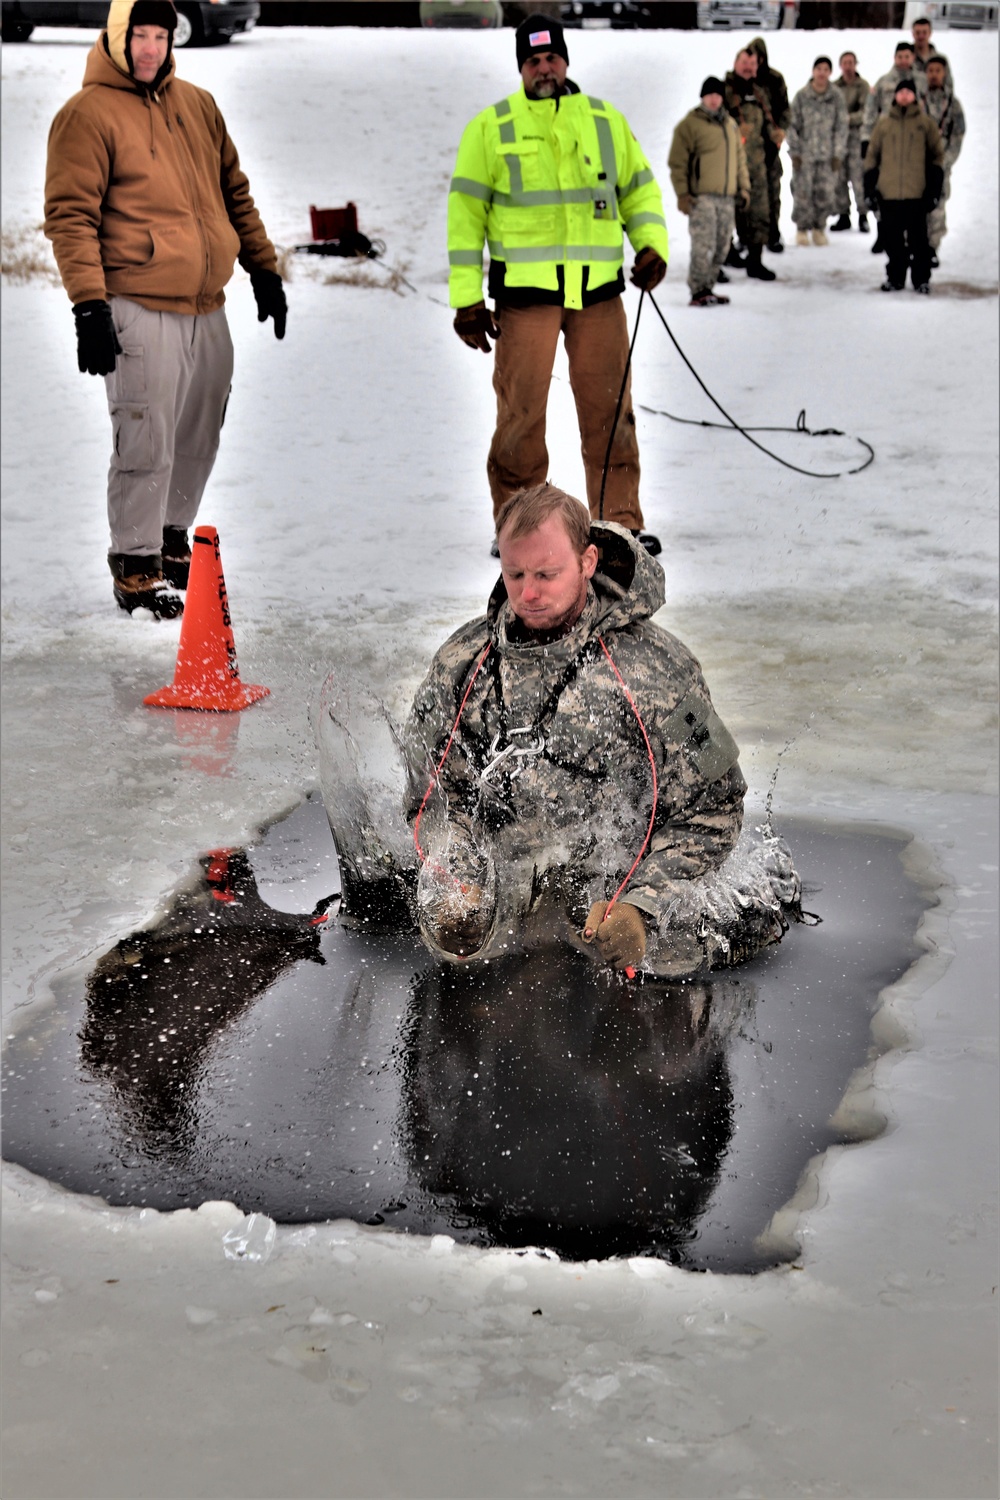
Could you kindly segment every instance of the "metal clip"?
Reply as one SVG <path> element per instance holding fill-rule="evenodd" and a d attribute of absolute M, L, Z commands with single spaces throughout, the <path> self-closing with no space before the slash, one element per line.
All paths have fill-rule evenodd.
<path fill-rule="evenodd" d="M 480 780 L 485 783 L 497 768 L 509 759 L 514 758 L 518 761 L 543 754 L 545 747 L 544 737 L 533 726 L 513 729 L 510 732 L 510 743 L 502 749 L 499 748 L 500 736 L 498 731 L 490 748 L 491 758 L 481 773 Z M 516 736 L 533 736 L 532 742 L 518 745 Z M 523 768 L 518 764 L 511 769 L 510 775 L 514 776 Z"/>

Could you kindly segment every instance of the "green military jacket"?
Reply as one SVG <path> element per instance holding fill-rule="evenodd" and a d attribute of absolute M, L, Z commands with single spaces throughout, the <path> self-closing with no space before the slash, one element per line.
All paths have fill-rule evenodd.
<path fill-rule="evenodd" d="M 739 190 L 749 192 L 749 179 L 745 152 L 736 123 L 729 114 L 723 113 L 721 120 L 699 104 L 676 125 L 668 158 L 672 185 L 677 199 L 685 195 L 714 194 L 733 198 Z"/>
<path fill-rule="evenodd" d="M 933 166 L 943 168 L 944 152 L 940 132 L 936 123 L 915 102 L 904 109 L 898 104 L 893 104 L 889 113 L 878 121 L 870 140 L 865 165 L 868 171 L 878 170 L 877 189 L 884 199 L 892 201 L 916 200 L 922 197 L 928 184 L 928 169 Z"/>
<path fill-rule="evenodd" d="M 843 95 L 848 118 L 849 131 L 853 134 L 859 132 L 863 121 L 865 108 L 870 92 L 870 84 L 858 73 L 853 82 L 848 83 L 842 75 L 834 81 L 835 87 L 839 89 Z"/>

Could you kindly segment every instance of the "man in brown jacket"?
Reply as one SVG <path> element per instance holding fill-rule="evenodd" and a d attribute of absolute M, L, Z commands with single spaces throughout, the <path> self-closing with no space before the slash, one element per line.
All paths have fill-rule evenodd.
<path fill-rule="evenodd" d="M 927 233 L 927 216 L 939 201 L 943 187 L 943 147 L 938 126 L 919 106 L 914 80 L 906 77 L 897 82 L 892 108 L 878 120 L 869 142 L 864 180 L 866 197 L 880 212 L 880 236 L 887 255 L 887 276 L 881 290 L 890 292 L 904 289 L 908 266 L 915 292 L 930 294 L 931 256 Z"/>
<path fill-rule="evenodd" d="M 679 210 L 690 218 L 691 255 L 688 279 L 692 306 L 726 305 L 730 299 L 714 291 L 717 277 L 729 249 L 735 226 L 735 202 L 738 194 L 743 210 L 750 205 L 750 185 L 745 152 L 736 123 L 725 109 L 723 81 L 711 75 L 702 84 L 701 103 L 681 120 L 674 131 L 668 162 Z"/>
<path fill-rule="evenodd" d="M 183 601 L 167 587 L 186 588 L 190 556 L 188 536 L 216 456 L 232 376 L 233 350 L 223 305 L 236 258 L 249 274 L 261 322 L 273 317 L 276 338 L 284 336 L 287 309 L 276 260 L 219 110 L 208 92 L 175 78 L 172 50 L 176 11 L 170 0 L 112 0 L 106 28 L 88 56 L 83 87 L 58 113 L 50 129 L 44 222 L 76 319 L 79 371 L 105 377 L 113 434 L 108 500 L 114 594 L 120 609 L 147 608 L 159 619 L 180 615 Z"/>

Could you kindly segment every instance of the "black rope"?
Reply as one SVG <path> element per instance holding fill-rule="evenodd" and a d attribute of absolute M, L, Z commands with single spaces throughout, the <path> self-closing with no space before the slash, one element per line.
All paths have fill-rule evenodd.
<path fill-rule="evenodd" d="M 667 333 L 683 361 L 703 391 L 726 419 L 728 428 L 724 424 L 677 417 L 672 413 L 645 407 L 641 409 L 690 425 L 737 431 L 762 452 L 787 468 L 808 477 L 831 478 L 860 473 L 872 463 L 875 456 L 874 449 L 862 438 L 852 438 L 868 450 L 867 460 L 856 468 L 828 473 L 807 470 L 789 462 L 767 448 L 749 434 L 754 431 L 778 431 L 799 432 L 811 436 L 827 435 L 848 436 L 840 430 L 831 428 L 812 431 L 805 424 L 805 409 L 800 411 L 795 427 L 767 426 L 745 427 L 736 422 L 708 389 L 681 348 L 651 293 L 650 300 Z"/>
<path fill-rule="evenodd" d="M 604 521 L 604 502 L 606 482 L 609 469 L 612 448 L 627 384 L 637 335 L 643 302 L 646 293 L 643 288 L 640 292 L 640 298 L 632 338 L 630 343 L 620 390 L 611 429 L 603 467 L 599 503 L 599 520 Z"/>

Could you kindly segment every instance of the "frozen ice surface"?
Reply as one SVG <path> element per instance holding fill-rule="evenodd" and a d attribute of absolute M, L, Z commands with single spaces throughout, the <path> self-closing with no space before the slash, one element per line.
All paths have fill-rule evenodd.
<path fill-rule="evenodd" d="M 244 1221 L 232 1204 L 166 1214 L 108 1209 L 8 1169 L 4 1212 L 4 1492 L 14 1497 L 583 1495 L 976 1497 L 996 1495 L 996 836 L 995 819 L 996 359 L 996 47 L 989 35 L 943 35 L 969 122 L 932 298 L 881 298 L 869 237 L 840 234 L 826 251 L 788 249 L 771 288 L 735 280 L 730 309 L 687 311 L 685 222 L 668 206 L 674 264 L 657 300 L 705 381 L 741 420 L 836 426 L 872 442 L 877 463 L 853 480 L 806 481 L 756 455 L 742 440 L 639 413 L 647 524 L 665 539 L 667 623 L 697 653 L 760 796 L 783 749 L 776 810 L 906 829 L 941 902 L 923 922 L 924 958 L 888 998 L 875 1024 L 890 1050 L 856 1084 L 841 1109 L 887 1115 L 886 1134 L 817 1161 L 788 1212 L 805 1244 L 801 1266 L 746 1279 L 477 1251 L 337 1224 L 279 1231 L 267 1262 L 228 1260 L 222 1238 Z M 515 85 L 511 34 L 262 30 L 226 49 L 183 54 L 181 72 L 217 93 L 273 237 L 289 246 L 306 238 L 308 203 L 357 201 L 364 232 L 382 235 L 417 294 L 323 284 L 329 266 L 295 265 L 286 341 L 258 327 L 247 280 L 238 273 L 229 302 L 238 366 L 222 449 L 202 518 L 219 528 L 241 666 L 273 696 L 240 716 L 145 711 L 141 696 L 171 679 L 178 627 L 117 616 L 103 557 L 104 393 L 78 374 L 66 296 L 43 280 L 3 285 L 4 1012 L 45 996 L 50 978 L 155 916 L 203 850 L 246 838 L 317 784 L 308 705 L 339 652 L 404 705 L 430 649 L 481 606 L 494 577 L 483 466 L 492 406 L 488 364 L 455 340 L 445 302 L 444 201 L 461 124 Z M 572 75 L 623 108 L 661 175 L 673 125 L 735 44 L 719 36 L 665 32 L 572 35 Z M 36 244 L 47 122 L 81 79 L 87 34 L 51 32 L 2 54 L 4 232 Z M 654 320 L 643 321 L 634 373 L 637 403 L 713 417 Z M 888 67 L 894 32 L 778 33 L 773 61 L 797 87 L 817 54 L 853 47 L 868 78 Z M 564 364 L 558 364 L 551 411 L 553 478 L 579 490 L 578 443 Z M 844 453 L 811 445 L 817 468 Z"/>

